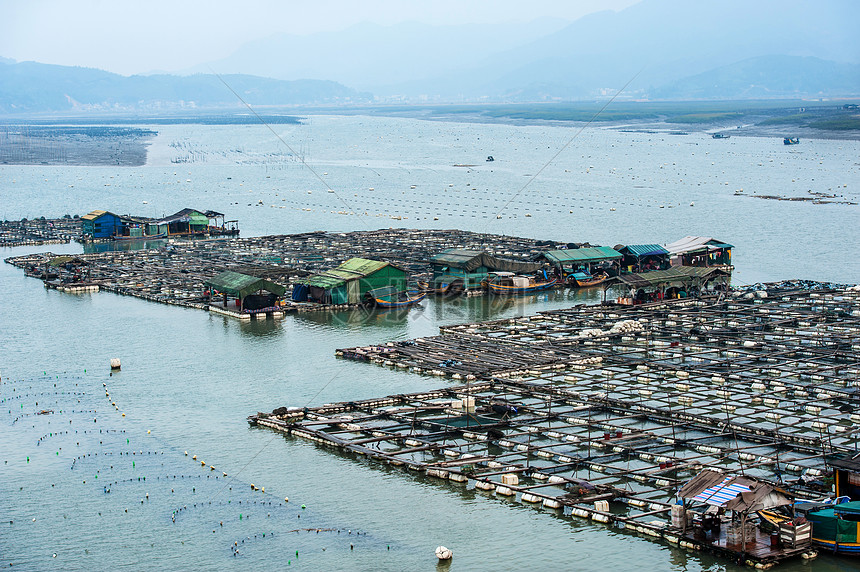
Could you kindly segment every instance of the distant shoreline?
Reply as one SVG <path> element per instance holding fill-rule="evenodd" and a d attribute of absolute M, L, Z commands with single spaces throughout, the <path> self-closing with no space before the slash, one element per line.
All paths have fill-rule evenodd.
<path fill-rule="evenodd" d="M 659 132 L 679 131 L 709 133 L 722 132 L 732 136 L 783 137 L 789 136 L 809 139 L 860 140 L 860 110 L 845 108 L 853 104 L 840 102 L 756 101 L 702 102 L 621 102 L 612 104 L 603 109 L 599 102 L 556 104 L 435 105 L 431 106 L 381 106 L 373 108 L 335 109 L 317 110 L 317 113 L 402 117 L 427 120 L 516 125 L 563 125 L 579 127 L 589 124 L 606 128 L 653 130 Z"/>
<path fill-rule="evenodd" d="M 646 121 L 639 123 L 623 121 L 621 122 L 601 122 L 591 123 L 591 127 L 597 127 L 625 131 L 661 134 L 678 134 L 678 132 L 711 134 L 716 133 L 723 133 L 729 136 L 748 137 L 773 137 L 782 139 L 787 136 L 798 137 L 803 139 L 841 140 L 860 141 L 860 130 L 837 131 L 800 127 L 789 129 L 767 126 L 749 125 L 728 127 L 705 124 L 686 124 Z M 478 116 L 440 116 L 431 117 L 417 116 L 409 118 L 435 121 L 531 126 L 546 125 L 580 127 L 585 126 L 588 122 L 539 119 L 519 119 L 489 118 Z M 397 117 L 409 117 L 399 113 Z"/>
<path fill-rule="evenodd" d="M 860 111 L 835 102 L 756 101 L 751 102 L 622 102 L 604 107 L 598 102 L 559 104 L 523 104 L 383 106 L 271 109 L 261 109 L 259 118 L 244 112 L 213 110 L 185 116 L 119 116 L 91 115 L 75 117 L 30 117 L 0 118 L 0 165 L 90 165 L 140 166 L 146 164 L 148 147 L 157 133 L 152 126 L 193 124 L 216 125 L 245 125 L 260 124 L 260 118 L 268 124 L 298 124 L 308 115 L 337 115 L 403 118 L 432 121 L 514 125 L 548 125 L 580 128 L 588 125 L 597 128 L 668 135 L 722 133 L 728 136 L 837 140 L 860 141 Z"/>

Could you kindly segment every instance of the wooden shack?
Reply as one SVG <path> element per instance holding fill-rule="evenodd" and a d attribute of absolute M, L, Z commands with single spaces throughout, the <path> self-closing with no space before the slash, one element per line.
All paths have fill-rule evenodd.
<path fill-rule="evenodd" d="M 209 226 L 209 218 L 202 212 L 189 208 L 185 208 L 172 215 L 150 223 L 146 234 L 165 234 L 169 236 L 179 235 L 178 236 L 200 235 L 205 234 Z"/>
<path fill-rule="evenodd" d="M 94 239 L 111 238 L 115 236 L 122 236 L 128 232 L 127 229 L 130 222 L 128 218 L 103 210 L 94 210 L 89 213 L 81 217 L 82 225 L 82 232 L 84 236 L 90 239 Z"/>
<path fill-rule="evenodd" d="M 669 268 L 670 264 L 670 260 L 669 252 L 662 246 L 655 244 L 640 244 L 636 245 L 617 245 L 613 248 L 623 256 L 620 262 L 621 270 L 630 273 L 640 273 L 655 270 L 665 270 Z"/>
<path fill-rule="evenodd" d="M 720 266 L 731 267 L 731 251 L 734 246 L 710 237 L 692 236 L 687 236 L 677 241 L 664 246 L 669 254 L 672 266 L 692 266 L 707 267 Z"/>
<path fill-rule="evenodd" d="M 530 261 L 520 261 L 498 257 L 484 251 L 453 248 L 432 256 L 430 260 L 433 272 L 431 288 L 435 288 L 440 284 L 451 284 L 457 282 L 461 289 L 469 290 L 481 288 L 481 284 L 488 276 L 490 272 L 498 271 L 518 273 L 532 273 L 543 267 L 542 263 Z"/>
<path fill-rule="evenodd" d="M 607 291 L 610 287 L 619 286 L 628 290 L 627 294 L 618 298 L 616 302 L 620 304 L 631 305 L 677 298 L 697 297 L 709 290 L 719 289 L 726 290 L 730 281 L 731 273 L 725 269 L 719 268 L 677 266 L 666 270 L 632 274 L 622 274 L 603 283 L 605 300 Z"/>
<path fill-rule="evenodd" d="M 406 290 L 407 280 L 406 270 L 387 262 L 358 258 L 351 258 L 336 268 L 322 272 L 302 281 L 293 288 L 292 301 L 308 301 L 326 304 L 360 304 L 368 290 L 389 286 L 395 288 L 398 292 Z"/>
<path fill-rule="evenodd" d="M 212 306 L 220 295 L 223 308 L 227 309 L 231 299 L 237 312 L 254 312 L 272 309 L 278 306 L 281 298 L 284 295 L 286 288 L 268 280 L 231 271 L 226 271 L 204 282 L 204 287 L 206 288 L 210 306 Z"/>
<path fill-rule="evenodd" d="M 681 487 L 677 494 L 682 504 L 673 510 L 673 525 L 681 530 L 684 538 L 694 542 L 703 542 L 712 552 L 745 556 L 749 555 L 765 563 L 804 553 L 812 546 L 812 525 L 804 521 L 794 522 L 793 497 L 785 490 L 743 475 L 728 475 L 712 469 L 705 469 Z M 760 518 L 757 512 L 778 509 L 783 512 L 786 525 L 774 533 L 769 522 Z"/>
<path fill-rule="evenodd" d="M 609 247 L 599 246 L 595 247 L 586 247 L 574 249 L 552 250 L 546 252 L 539 257 L 558 269 L 559 276 L 564 277 L 571 273 L 583 272 L 591 276 L 596 270 L 602 270 L 611 275 L 618 274 L 620 261 L 622 257 L 621 253 Z"/>

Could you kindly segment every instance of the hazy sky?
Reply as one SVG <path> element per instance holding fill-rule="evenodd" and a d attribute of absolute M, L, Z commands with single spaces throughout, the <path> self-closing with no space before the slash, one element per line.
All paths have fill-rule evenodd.
<path fill-rule="evenodd" d="M 639 0 L 428 0 L 424 1 L 388 0 L 0 0 L 0 56 L 22 61 L 32 60 L 46 63 L 95 67 L 123 74 L 144 73 L 155 70 L 175 71 L 226 57 L 245 42 L 283 32 L 301 35 L 322 31 L 336 31 L 360 22 L 373 22 L 385 25 L 406 21 L 416 21 L 437 24 L 524 22 L 544 17 L 553 17 L 572 21 L 591 12 L 608 9 L 621 10 Z"/>

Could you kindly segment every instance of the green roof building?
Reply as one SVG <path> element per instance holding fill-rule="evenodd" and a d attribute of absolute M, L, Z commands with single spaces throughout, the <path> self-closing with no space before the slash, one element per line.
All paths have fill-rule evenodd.
<path fill-rule="evenodd" d="M 336 268 L 322 272 L 305 280 L 294 288 L 292 299 L 296 301 L 309 301 L 327 304 L 360 304 L 369 290 L 389 286 L 401 291 L 406 290 L 407 280 L 406 271 L 387 262 L 358 258 L 351 258 Z"/>
<path fill-rule="evenodd" d="M 282 286 L 268 280 L 231 271 L 226 271 L 204 282 L 204 286 L 208 291 L 210 307 L 217 292 L 222 296 L 222 305 L 226 309 L 228 305 L 228 298 L 234 298 L 238 312 L 255 311 L 276 307 L 279 300 L 284 294 L 286 289 Z"/>
<path fill-rule="evenodd" d="M 557 270 L 558 275 L 566 280 L 570 274 L 580 277 L 582 272 L 590 276 L 597 270 L 613 275 L 618 274 L 618 264 L 622 258 L 622 254 L 611 248 L 603 246 L 585 247 L 574 249 L 550 250 L 542 254 L 540 258 L 546 261 Z"/>

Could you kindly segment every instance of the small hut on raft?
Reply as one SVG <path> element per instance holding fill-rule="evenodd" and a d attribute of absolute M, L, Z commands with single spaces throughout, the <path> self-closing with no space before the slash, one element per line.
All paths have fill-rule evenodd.
<path fill-rule="evenodd" d="M 692 236 L 688 236 L 664 246 L 670 256 L 672 266 L 697 266 L 701 267 L 724 266 L 731 266 L 731 252 L 734 247 L 731 245 L 710 237 Z"/>
<path fill-rule="evenodd" d="M 336 268 L 316 274 L 295 285 L 292 294 L 292 300 L 298 302 L 307 301 L 333 305 L 361 303 L 368 291 L 385 287 L 394 287 L 398 292 L 406 290 L 407 282 L 406 270 L 387 262 L 358 258 L 351 258 Z"/>
<path fill-rule="evenodd" d="M 544 265 L 538 262 L 507 259 L 496 256 L 483 251 L 452 248 L 432 256 L 430 260 L 433 272 L 431 288 L 436 289 L 443 284 L 457 284 L 459 290 L 481 289 L 481 283 L 486 280 L 490 272 L 512 272 L 518 274 L 527 274 L 534 273 Z"/>
<path fill-rule="evenodd" d="M 216 299 L 220 296 L 223 308 L 227 309 L 231 299 L 239 312 L 252 312 L 277 307 L 286 290 L 284 287 L 268 280 L 231 271 L 226 271 L 204 282 L 204 286 L 207 290 L 210 306 L 216 303 Z"/>

